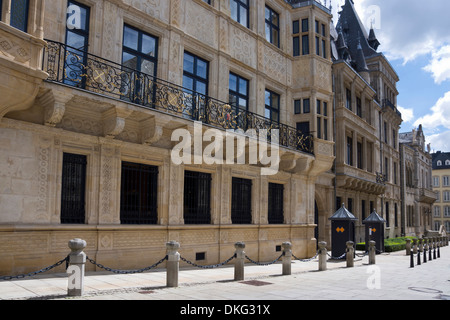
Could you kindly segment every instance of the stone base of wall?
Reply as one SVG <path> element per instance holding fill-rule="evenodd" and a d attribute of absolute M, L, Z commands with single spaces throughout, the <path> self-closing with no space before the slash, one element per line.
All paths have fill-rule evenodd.
<path fill-rule="evenodd" d="M 36 271 L 49 266 L 65 258 L 69 253 L 68 243 L 71 239 L 78 238 L 85 240 L 87 244 L 85 251 L 88 257 L 107 267 L 122 270 L 134 270 L 151 266 L 166 256 L 166 242 L 174 240 L 181 244 L 180 253 L 183 258 L 200 265 L 209 265 L 221 263 L 233 256 L 235 251 L 234 244 L 243 241 L 246 245 L 245 253 L 253 260 L 263 262 L 271 262 L 282 254 L 278 250 L 283 242 L 290 241 L 293 245 L 293 254 L 300 259 L 312 258 L 316 253 L 316 241 L 313 237 L 315 225 L 258 226 L 254 225 L 248 226 L 152 226 L 140 227 L 114 226 L 110 227 L 102 226 L 34 226 L 30 227 L 22 226 L 6 226 L 0 227 L 0 276 L 23 274 Z M 65 264 L 64 264 L 47 273 L 65 273 Z M 88 261 L 86 271 L 102 271 Z M 196 253 L 204 253 L 205 261 L 196 261 Z M 188 266 L 185 262 L 181 262 L 181 267 Z M 165 262 L 158 267 L 165 268 Z"/>

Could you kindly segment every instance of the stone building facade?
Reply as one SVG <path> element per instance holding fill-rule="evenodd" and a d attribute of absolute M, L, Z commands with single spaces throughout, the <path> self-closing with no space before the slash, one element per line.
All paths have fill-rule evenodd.
<path fill-rule="evenodd" d="M 432 207 L 437 197 L 433 191 L 432 183 L 432 156 L 430 153 L 430 145 L 426 146 L 426 140 L 421 126 L 416 130 L 405 133 L 400 133 L 401 173 L 402 195 L 401 222 L 402 233 L 408 236 L 412 235 L 419 236 L 426 235 L 428 230 L 433 230 L 432 219 Z"/>
<path fill-rule="evenodd" d="M 440 231 L 443 226 L 448 234 L 450 230 L 450 152 L 443 152 L 439 151 L 432 154 L 432 183 L 433 191 L 436 193 L 437 199 L 432 208 L 432 230 L 436 231 Z"/>
<path fill-rule="evenodd" d="M 331 19 L 330 10 L 315 1 L 161 0 L 70 0 L 56 1 L 34 0 L 2 0 L 0 30 L 0 97 L 0 274 L 24 273 L 54 263 L 67 254 L 67 244 L 70 239 L 81 238 L 87 241 L 86 251 L 90 258 L 113 268 L 128 269 L 151 265 L 165 255 L 165 242 L 172 240 L 180 241 L 183 256 L 200 264 L 214 264 L 228 259 L 234 251 L 234 242 L 245 241 L 248 255 L 260 261 L 273 260 L 282 242 L 291 240 L 297 257 L 309 258 L 316 253 L 315 216 L 316 182 L 323 181 L 322 174 L 330 171 L 334 161 L 332 69 L 329 34 Z M 180 140 L 172 139 L 177 130 L 200 135 L 209 133 L 221 143 L 213 155 L 236 150 L 225 143 L 225 132 L 229 129 L 246 131 L 243 147 L 232 155 L 232 163 L 196 161 L 175 164 L 171 153 Z M 269 137 L 271 151 L 279 150 L 279 170 L 273 175 L 261 175 L 267 163 L 250 163 L 253 134 Z M 321 205 L 319 216 L 323 222 L 330 214 L 332 199 L 329 192 Z M 184 151 L 208 148 L 212 139 L 190 141 Z M 310 102 L 309 112 L 297 112 L 299 105 L 307 107 Z M 239 154 L 247 157 L 244 163 L 236 162 Z M 273 140 L 278 129 L 279 141 Z"/>

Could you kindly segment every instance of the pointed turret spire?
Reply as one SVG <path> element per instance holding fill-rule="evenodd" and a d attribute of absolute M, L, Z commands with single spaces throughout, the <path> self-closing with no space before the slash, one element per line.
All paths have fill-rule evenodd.
<path fill-rule="evenodd" d="M 371 29 L 369 34 L 368 41 L 369 45 L 375 50 L 377 50 L 380 44 L 380 43 L 377 38 L 375 34 L 375 32 L 372 24 Z"/>

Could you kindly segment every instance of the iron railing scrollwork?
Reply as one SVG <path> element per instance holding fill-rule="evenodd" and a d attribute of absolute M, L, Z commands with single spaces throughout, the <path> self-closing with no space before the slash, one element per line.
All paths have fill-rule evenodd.
<path fill-rule="evenodd" d="M 48 73 L 47 81 L 59 83 L 67 85 L 131 103 L 147 108 L 177 115 L 192 120 L 202 122 L 216 128 L 226 130 L 241 130 L 245 132 L 252 128 L 258 134 L 265 129 L 267 133 L 268 140 L 287 148 L 314 155 L 313 136 L 303 134 L 295 128 L 266 118 L 257 114 L 232 106 L 228 103 L 198 93 L 125 66 L 79 50 L 58 42 L 48 40 L 43 57 L 43 71 Z M 276 137 L 273 130 L 279 130 L 279 141 L 272 141 L 272 137 Z"/>

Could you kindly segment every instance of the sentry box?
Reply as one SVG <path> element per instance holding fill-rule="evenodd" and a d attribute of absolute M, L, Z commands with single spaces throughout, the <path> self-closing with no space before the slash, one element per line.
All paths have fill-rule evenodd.
<path fill-rule="evenodd" d="M 339 258 L 343 259 L 345 258 L 344 254 L 346 253 L 347 242 L 351 241 L 355 243 L 355 223 L 358 219 L 345 207 L 345 204 L 342 204 L 342 207 L 329 219 L 332 223 L 332 258 L 335 259 Z"/>
<path fill-rule="evenodd" d="M 385 225 L 386 221 L 374 210 L 371 215 L 366 219 L 362 222 L 365 226 L 365 250 L 368 251 L 369 249 L 369 241 L 376 241 L 376 250 L 377 254 L 381 253 L 385 251 L 384 241 L 385 231 Z"/>

